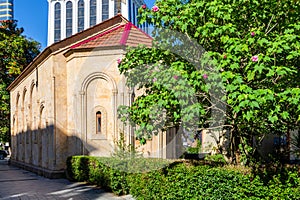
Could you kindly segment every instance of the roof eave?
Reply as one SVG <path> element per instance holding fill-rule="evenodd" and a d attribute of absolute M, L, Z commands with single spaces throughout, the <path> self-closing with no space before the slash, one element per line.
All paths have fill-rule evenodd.
<path fill-rule="evenodd" d="M 117 14 L 117 15 L 100 23 L 81 32 L 75 34 L 58 42 L 51 45 L 51 46 L 47 47 L 29 64 L 21 73 L 7 88 L 8 91 L 10 91 L 25 77 L 35 68 L 46 58 L 53 53 L 63 48 L 65 48 L 77 42 L 85 39 L 89 37 L 95 33 L 100 32 L 103 30 L 113 26 L 121 24 L 128 23 L 129 21 L 120 14 Z"/>
<path fill-rule="evenodd" d="M 119 49 L 121 49 L 125 51 L 127 47 L 126 45 L 113 45 L 111 46 L 105 46 L 93 47 L 77 48 L 70 49 L 63 54 L 66 57 L 68 57 L 74 53 L 81 52 L 87 52 L 101 50 Z"/>

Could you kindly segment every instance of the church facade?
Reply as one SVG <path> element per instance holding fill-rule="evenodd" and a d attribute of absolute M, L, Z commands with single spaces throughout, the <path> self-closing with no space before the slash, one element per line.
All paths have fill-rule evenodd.
<path fill-rule="evenodd" d="M 120 133 L 125 133 L 128 144 L 136 145 L 133 129 L 122 124 L 117 117 L 117 109 L 119 105 L 130 105 L 133 100 L 133 91 L 125 86 L 126 79 L 120 73 L 118 69 L 118 62 L 124 55 L 128 46 L 134 47 L 140 44 L 151 46 L 152 38 L 132 24 L 119 14 L 112 18 L 54 44 L 46 48 L 20 75 L 8 88 L 11 95 L 11 140 L 12 151 L 11 162 L 15 164 L 49 177 L 55 177 L 60 175 L 64 172 L 67 157 L 73 155 L 110 156 L 114 149 L 115 141 L 120 137 Z M 170 155 L 166 154 L 167 137 L 160 134 L 140 150 L 150 157 L 172 157 L 176 150 L 169 149 Z M 168 132 L 169 136 L 175 135 L 175 132 Z"/>

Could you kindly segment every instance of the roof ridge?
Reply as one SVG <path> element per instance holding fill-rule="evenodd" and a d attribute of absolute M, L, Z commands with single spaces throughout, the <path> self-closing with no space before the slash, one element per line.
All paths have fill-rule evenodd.
<path fill-rule="evenodd" d="M 124 31 L 121 38 L 119 43 L 122 45 L 126 45 L 127 40 L 131 29 L 133 24 L 130 22 L 126 24 L 124 30 Z"/>

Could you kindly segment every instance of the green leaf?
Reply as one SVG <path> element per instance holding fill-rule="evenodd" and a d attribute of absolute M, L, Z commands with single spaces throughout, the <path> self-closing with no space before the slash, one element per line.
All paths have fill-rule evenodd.
<path fill-rule="evenodd" d="M 257 64 L 254 66 L 254 70 L 259 72 L 259 74 L 261 74 L 263 69 L 266 67 L 262 64 Z"/>
<path fill-rule="evenodd" d="M 265 46 L 263 45 L 268 44 L 269 41 L 265 38 L 261 38 L 263 39 L 260 39 L 256 42 L 261 46 Z"/>
<path fill-rule="evenodd" d="M 255 75 L 255 71 L 248 71 L 247 76 L 247 80 L 249 81 L 253 80 Z"/>
<path fill-rule="evenodd" d="M 252 108 L 257 107 L 255 108 L 260 108 L 260 107 L 257 101 L 252 101 L 251 103 L 250 101 L 250 105 Z"/>
<path fill-rule="evenodd" d="M 275 123 L 278 119 L 279 118 L 275 115 L 276 116 L 269 116 L 268 119 L 271 123 Z"/>
<path fill-rule="evenodd" d="M 284 118 L 282 119 L 286 119 L 285 120 L 289 118 L 289 113 L 286 111 L 285 111 L 280 115 Z"/>

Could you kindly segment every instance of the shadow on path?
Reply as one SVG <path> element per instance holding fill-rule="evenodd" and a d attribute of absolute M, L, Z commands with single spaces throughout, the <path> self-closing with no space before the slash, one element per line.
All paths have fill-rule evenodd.
<path fill-rule="evenodd" d="M 49 199 L 54 200 L 58 199 L 79 200 L 99 200 L 103 199 L 112 200 L 119 200 L 123 199 L 132 200 L 133 198 L 129 195 L 120 197 L 116 196 L 112 193 L 107 192 L 100 188 L 90 185 L 83 183 L 75 182 L 71 182 L 66 179 L 49 179 L 39 176 L 35 174 L 10 165 L 8 165 L 8 157 L 4 160 L 0 160 L 0 200 L 11 200 L 15 199 L 28 200 L 44 200 Z"/>

